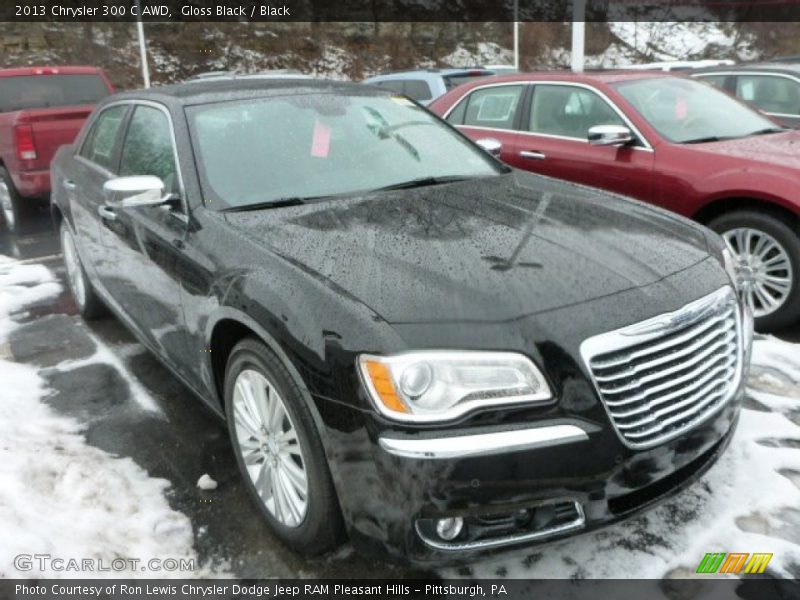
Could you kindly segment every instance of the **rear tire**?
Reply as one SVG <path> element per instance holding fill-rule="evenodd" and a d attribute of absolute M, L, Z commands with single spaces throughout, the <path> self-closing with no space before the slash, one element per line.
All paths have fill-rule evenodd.
<path fill-rule="evenodd" d="M 328 551 L 340 543 L 344 536 L 344 528 L 336 494 L 320 438 L 311 413 L 298 384 L 277 356 L 260 341 L 254 338 L 246 338 L 233 348 L 227 363 L 224 391 L 227 421 L 234 452 L 244 483 L 256 505 L 277 537 L 294 550 L 310 555 Z"/>
<path fill-rule="evenodd" d="M 709 223 L 710 228 L 721 235 L 736 258 L 745 281 L 745 298 L 752 306 L 755 318 L 755 328 L 760 332 L 770 331 L 793 324 L 800 319 L 800 232 L 794 230 L 784 221 L 769 213 L 752 210 L 736 210 L 716 218 Z"/>
<path fill-rule="evenodd" d="M 10 176 L 4 167 L 0 167 L 0 213 L 6 229 L 11 233 L 17 233 L 20 227 L 23 211 L 22 200 L 17 191 Z"/>
<path fill-rule="evenodd" d="M 62 219 L 60 224 L 59 231 L 67 281 L 75 303 L 81 315 L 88 320 L 93 320 L 105 316 L 108 312 L 106 307 L 96 293 L 85 271 L 78 254 L 73 235 L 66 221 Z"/>

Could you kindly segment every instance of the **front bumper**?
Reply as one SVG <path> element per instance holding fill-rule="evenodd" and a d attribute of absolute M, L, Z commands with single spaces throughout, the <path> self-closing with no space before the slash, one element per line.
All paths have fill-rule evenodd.
<path fill-rule="evenodd" d="M 752 331 L 749 317 L 737 319 L 743 342 L 738 355 L 745 357 L 727 399 L 676 437 L 664 439 L 648 447 L 632 447 L 615 428 L 578 351 L 540 345 L 545 351 L 536 359 L 552 377 L 557 403 L 548 406 L 490 411 L 444 427 L 411 427 L 389 422 L 374 413 L 322 402 L 332 468 L 341 506 L 353 544 L 367 552 L 384 551 L 420 562 L 461 559 L 487 549 L 554 539 L 616 522 L 684 488 L 706 471 L 731 439 L 743 396 Z M 449 542 L 436 534 L 438 519 L 463 519 L 463 534 Z M 572 347 L 577 348 L 582 341 L 577 335 Z M 564 320 L 576 321 L 575 315 L 566 314 Z"/>
<path fill-rule="evenodd" d="M 714 418 L 673 441 L 645 451 L 632 450 L 621 444 L 612 429 L 577 421 L 527 425 L 514 430 L 449 432 L 448 438 L 435 437 L 407 439 L 397 433 L 384 433 L 375 444 L 365 430 L 349 432 L 348 486 L 340 487 L 340 500 L 353 544 L 363 551 L 387 553 L 420 562 L 457 560 L 492 549 L 552 540 L 620 521 L 686 487 L 708 469 L 727 445 L 733 434 L 743 393 L 741 389 Z M 495 535 L 475 543 L 464 537 L 450 544 L 434 536 L 436 520 L 461 516 L 466 526 L 485 531 L 486 527 L 495 527 Z M 538 518 L 535 509 L 543 507 L 558 517 L 536 528 L 530 524 Z M 502 452 L 498 446 L 501 440 L 517 445 Z M 516 518 L 528 512 L 526 524 Z"/>

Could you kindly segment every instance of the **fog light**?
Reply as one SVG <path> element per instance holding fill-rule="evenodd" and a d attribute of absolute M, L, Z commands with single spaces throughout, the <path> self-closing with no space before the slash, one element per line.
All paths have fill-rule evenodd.
<path fill-rule="evenodd" d="M 436 526 L 436 532 L 441 539 L 448 541 L 455 539 L 461 532 L 463 528 L 463 519 L 460 517 L 455 517 L 451 518 L 447 518 L 438 520 Z"/>

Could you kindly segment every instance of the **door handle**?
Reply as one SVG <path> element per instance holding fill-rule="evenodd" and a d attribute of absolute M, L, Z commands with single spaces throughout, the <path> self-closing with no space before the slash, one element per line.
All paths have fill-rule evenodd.
<path fill-rule="evenodd" d="M 74 181 L 70 180 L 64 180 L 63 183 L 64 188 L 68 190 L 72 190 L 76 189 L 76 185 Z"/>
<path fill-rule="evenodd" d="M 98 212 L 101 218 L 108 221 L 115 221 L 117 217 L 113 209 L 104 205 L 98 206 Z"/>
<path fill-rule="evenodd" d="M 531 151 L 523 150 L 525 151 L 520 151 L 519 155 L 524 158 L 535 160 L 542 160 L 546 159 L 546 154 L 536 151 Z"/>

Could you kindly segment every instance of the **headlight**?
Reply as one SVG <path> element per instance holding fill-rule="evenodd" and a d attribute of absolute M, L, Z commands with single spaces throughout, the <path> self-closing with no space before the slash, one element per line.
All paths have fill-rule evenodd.
<path fill-rule="evenodd" d="M 388 356 L 361 355 L 358 359 L 358 369 L 369 395 L 379 412 L 393 419 L 410 422 L 440 421 L 455 418 L 480 407 L 548 401 L 551 397 L 549 386 L 538 368 L 525 355 L 504 352 L 453 351 L 421 351 Z"/>

